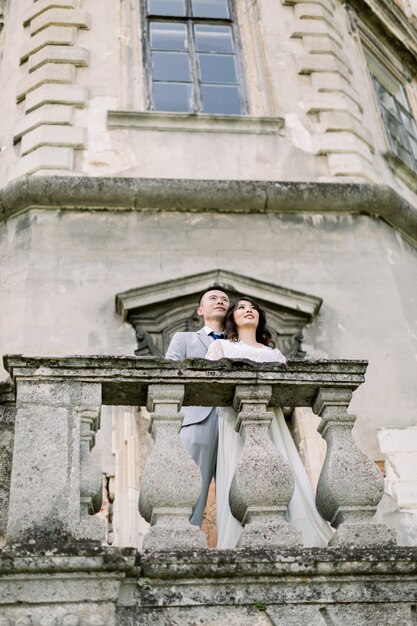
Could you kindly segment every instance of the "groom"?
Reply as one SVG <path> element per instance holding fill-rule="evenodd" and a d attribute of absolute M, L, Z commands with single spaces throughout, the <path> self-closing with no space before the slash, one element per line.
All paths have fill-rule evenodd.
<path fill-rule="evenodd" d="M 200 468 L 202 479 L 202 489 L 190 519 L 191 524 L 200 526 L 202 521 L 210 484 L 215 473 L 217 452 L 218 434 L 218 423 L 217 408 L 197 406 L 195 407 L 183 407 L 182 411 L 184 415 L 183 423 L 180 433 L 180 437 L 184 447 Z M 174 335 L 167 350 L 166 358 L 176 360 L 182 360 L 186 358 L 204 358 L 211 342 L 223 336 L 224 320 L 229 304 L 229 296 L 220 286 L 214 285 L 201 292 L 197 314 L 203 318 L 204 327 L 196 332 L 179 332 Z"/>

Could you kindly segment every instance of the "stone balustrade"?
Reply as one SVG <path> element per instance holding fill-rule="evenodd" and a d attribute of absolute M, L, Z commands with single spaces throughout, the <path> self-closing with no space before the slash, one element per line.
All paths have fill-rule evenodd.
<path fill-rule="evenodd" d="M 181 405 L 235 406 L 237 412 L 236 428 L 244 435 L 245 443 L 232 485 L 230 499 L 232 511 L 245 526 L 239 547 L 294 547 L 301 544 L 300 534 L 283 519 L 293 488 L 293 478 L 287 464 L 269 440 L 270 406 L 308 406 L 321 416 L 320 432 L 327 442 L 327 453 L 317 492 L 318 509 L 336 530 L 331 544 L 351 545 L 386 544 L 394 540 L 387 528 L 372 519 L 383 492 L 383 480 L 376 467 L 355 445 L 351 435 L 355 417 L 347 412 L 352 393 L 364 380 L 366 361 L 293 361 L 286 365 L 223 360 L 218 362 L 195 359 L 177 362 L 154 358 L 106 357 L 78 357 L 56 358 L 9 356 L 3 360 L 13 382 L 16 404 L 15 441 L 10 489 L 7 534 L 8 542 L 33 540 L 49 544 L 57 539 L 104 540 L 103 521 L 91 515 L 97 508 L 97 494 L 100 489 L 100 474 L 91 456 L 101 405 L 147 406 L 151 412 L 150 429 L 156 443 L 143 473 L 139 511 L 152 524 L 143 547 L 149 549 L 184 549 L 205 547 L 204 537 L 199 529 L 190 525 L 188 519 L 201 487 L 198 468 L 182 448 L 178 434 L 182 422 Z M 260 463 L 265 472 L 253 471 Z"/>

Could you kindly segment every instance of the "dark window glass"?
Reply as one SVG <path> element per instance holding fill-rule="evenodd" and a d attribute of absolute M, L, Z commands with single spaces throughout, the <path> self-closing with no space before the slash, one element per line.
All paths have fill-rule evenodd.
<path fill-rule="evenodd" d="M 233 25 L 229 8 L 229 0 L 148 0 L 148 30 L 147 47 L 150 63 L 152 90 L 152 106 L 153 110 L 203 112 L 217 114 L 242 114 L 242 100 Z"/>
<path fill-rule="evenodd" d="M 409 141 L 411 146 L 412 153 L 415 160 L 417 163 L 417 139 L 412 138 L 414 137 L 409 137 Z"/>
<path fill-rule="evenodd" d="M 229 12 L 228 4 L 227 0 L 192 0 L 192 13 L 193 17 L 198 17 L 224 19 L 230 17 Z"/>
<path fill-rule="evenodd" d="M 196 50 L 200 52 L 219 52 L 232 53 L 234 50 L 234 46 L 231 28 L 229 26 L 213 25 L 197 25 L 194 27 L 196 46 Z"/>
<path fill-rule="evenodd" d="M 182 17 L 186 15 L 185 10 L 185 4 L 184 0 L 148 0 L 148 13 L 151 15 L 172 16 L 177 17 Z"/>
<path fill-rule="evenodd" d="M 239 89 L 234 86 L 202 85 L 203 110 L 205 113 L 220 114 L 239 114 L 241 109 L 240 100 Z"/>
<path fill-rule="evenodd" d="M 190 75 L 189 60 L 188 54 L 184 53 L 168 52 L 152 52 L 153 74 L 154 80 L 159 81 L 189 82 L 191 79 Z"/>
<path fill-rule="evenodd" d="M 187 32 L 185 24 L 166 22 L 151 22 L 150 27 L 150 42 L 152 50 L 176 50 L 180 51 L 187 50 L 188 46 L 187 37 Z"/>
<path fill-rule="evenodd" d="M 202 82 L 221 83 L 236 83 L 237 79 L 235 63 L 233 56 L 227 55 L 202 54 L 198 54 L 200 77 Z"/>
<path fill-rule="evenodd" d="M 417 159 L 416 155 L 417 137 L 417 127 L 408 100 L 406 92 L 402 85 L 398 85 L 398 90 L 394 93 L 390 93 L 374 76 L 373 78 L 378 101 L 385 127 L 392 150 L 411 168 L 417 171 Z"/>
<path fill-rule="evenodd" d="M 153 86 L 153 96 L 155 109 L 160 111 L 177 112 L 187 112 L 191 111 L 191 84 L 169 83 L 155 82 Z"/>

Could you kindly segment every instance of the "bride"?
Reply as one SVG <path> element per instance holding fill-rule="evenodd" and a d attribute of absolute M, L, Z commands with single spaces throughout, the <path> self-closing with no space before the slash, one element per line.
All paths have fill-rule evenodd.
<path fill-rule="evenodd" d="M 216 360 L 223 358 L 238 359 L 248 359 L 255 362 L 286 362 L 284 355 L 276 348 L 270 332 L 266 326 L 265 312 L 250 298 L 243 296 L 229 307 L 225 321 L 225 332 L 228 339 L 218 339 L 211 343 L 206 358 Z M 269 431 L 273 443 L 289 464 L 294 474 L 295 484 L 294 494 L 289 504 L 286 519 L 296 528 L 302 531 L 304 546 L 309 547 L 325 547 L 333 536 L 330 527 L 321 517 L 316 509 L 313 491 L 305 470 L 287 426 L 281 408 L 274 408 L 274 415 Z M 235 431 L 236 412 L 231 408 L 219 407 L 219 438 L 216 477 L 216 509 L 218 541 L 217 548 L 223 549 L 235 547 L 242 531 L 241 523 L 231 514 L 229 503 L 229 492 L 234 473 L 243 447 L 243 440 L 240 434 Z"/>

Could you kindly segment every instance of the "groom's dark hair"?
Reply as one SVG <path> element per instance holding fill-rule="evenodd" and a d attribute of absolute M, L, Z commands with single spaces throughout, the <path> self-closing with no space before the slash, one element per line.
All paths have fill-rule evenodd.
<path fill-rule="evenodd" d="M 215 284 L 208 287 L 199 293 L 198 298 L 199 305 L 201 305 L 201 301 L 204 295 L 209 292 L 212 291 L 219 291 L 223 292 L 229 299 L 229 295 L 227 291 L 220 285 Z"/>

